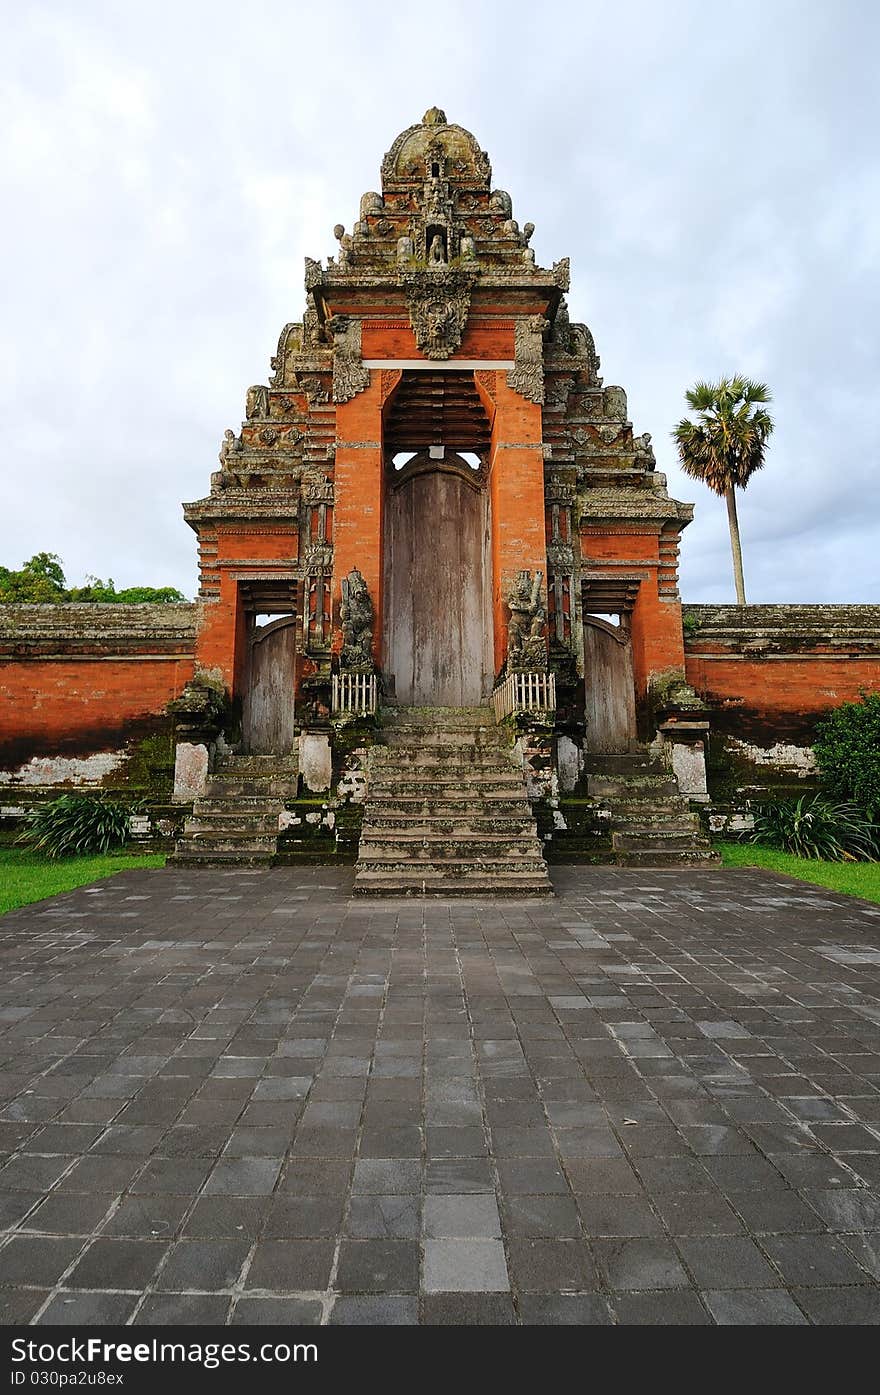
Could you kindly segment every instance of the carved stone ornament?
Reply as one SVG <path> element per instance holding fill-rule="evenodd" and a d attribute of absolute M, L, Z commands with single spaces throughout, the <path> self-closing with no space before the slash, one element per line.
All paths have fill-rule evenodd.
<path fill-rule="evenodd" d="M 476 272 L 440 265 L 429 271 L 402 272 L 398 280 L 405 290 L 410 320 L 418 348 L 430 359 L 440 360 L 449 358 L 460 346 L 470 308 L 471 294 L 477 278 Z"/>
<path fill-rule="evenodd" d="M 305 290 L 308 293 L 321 284 L 323 278 L 323 274 L 320 262 L 306 256 L 305 261 Z"/>
<path fill-rule="evenodd" d="M 515 366 L 507 371 L 507 384 L 528 400 L 541 405 L 544 401 L 543 335 L 549 323 L 539 315 L 519 317 L 516 322 L 515 333 Z"/>
<path fill-rule="evenodd" d="M 570 259 L 566 257 L 554 262 L 552 269 L 552 275 L 554 283 L 558 288 L 564 292 L 568 292 L 570 288 Z"/>
<path fill-rule="evenodd" d="M 521 570 L 513 589 L 507 599 L 509 611 L 507 667 L 508 672 L 545 670 L 547 666 L 546 625 L 546 611 L 541 598 L 543 574 L 538 570 L 533 577 L 530 570 Z"/>
<path fill-rule="evenodd" d="M 246 418 L 251 419 L 267 418 L 269 413 L 268 388 L 263 385 L 256 385 L 248 388 L 246 396 Z"/>
<path fill-rule="evenodd" d="M 369 386 L 371 378 L 369 369 L 365 368 L 362 361 L 362 321 L 343 315 L 337 315 L 328 321 L 328 328 L 332 336 L 334 348 L 333 365 L 333 402 L 345 403 Z"/>
<path fill-rule="evenodd" d="M 351 672 L 373 672 L 372 644 L 373 607 L 366 581 L 356 567 L 342 581 L 342 601 L 340 612 L 343 635 L 343 645 L 340 657 L 341 669 Z"/>
<path fill-rule="evenodd" d="M 305 393 L 310 406 L 326 404 L 329 400 L 329 393 L 325 387 L 322 378 L 316 374 L 298 374 L 296 376 L 299 386 Z"/>

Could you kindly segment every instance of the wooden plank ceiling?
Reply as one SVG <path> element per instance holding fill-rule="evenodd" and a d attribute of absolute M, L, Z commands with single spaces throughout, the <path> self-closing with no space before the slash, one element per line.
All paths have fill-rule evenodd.
<path fill-rule="evenodd" d="M 391 402 L 385 425 L 384 437 L 386 446 L 391 451 L 420 450 L 432 445 L 444 445 L 456 450 L 481 452 L 489 448 L 490 426 L 476 389 L 472 372 L 405 370 L 400 384 Z"/>

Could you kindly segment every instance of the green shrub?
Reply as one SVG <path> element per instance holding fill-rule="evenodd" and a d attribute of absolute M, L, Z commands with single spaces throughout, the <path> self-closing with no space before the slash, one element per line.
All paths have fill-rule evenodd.
<path fill-rule="evenodd" d="M 835 709 L 818 724 L 814 748 L 824 786 L 836 797 L 857 804 L 876 819 L 880 819 L 880 693 L 863 692 L 858 702 L 847 702 Z"/>
<path fill-rule="evenodd" d="M 804 858 L 832 861 L 875 861 L 880 851 L 880 829 L 855 805 L 849 802 L 835 803 L 818 794 L 808 794 L 794 800 L 786 800 L 759 805 L 754 810 L 754 827 L 749 842 L 774 847 Z"/>
<path fill-rule="evenodd" d="M 18 841 L 51 859 L 87 854 L 104 853 L 125 843 L 130 835 L 129 826 L 131 815 L 139 807 L 112 801 L 101 795 L 72 795 L 63 796 L 51 802 L 34 808 L 28 816 L 26 826 Z"/>

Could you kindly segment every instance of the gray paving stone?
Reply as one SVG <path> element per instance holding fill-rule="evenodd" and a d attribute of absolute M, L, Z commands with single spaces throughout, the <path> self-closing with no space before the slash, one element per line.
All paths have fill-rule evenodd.
<path fill-rule="evenodd" d="M 369 1239 L 365 1240 L 344 1240 L 340 1246 L 335 1284 L 337 1290 L 347 1293 L 417 1293 L 419 1286 L 419 1247 L 414 1241 Z"/>
<path fill-rule="evenodd" d="M 511 1296 L 501 1292 L 450 1292 L 424 1294 L 421 1300 L 421 1325 L 487 1326 L 507 1326 L 516 1324 L 516 1317 Z"/>
<path fill-rule="evenodd" d="M 689 1282 L 672 1245 L 661 1239 L 631 1239 L 619 1240 L 597 1239 L 592 1247 L 609 1287 L 620 1290 L 671 1289 L 687 1287 Z"/>
<path fill-rule="evenodd" d="M 674 1326 L 708 1325 L 711 1321 L 697 1294 L 689 1290 L 667 1290 L 655 1292 L 635 1292 L 611 1294 L 610 1304 L 619 1325 Z"/>
<path fill-rule="evenodd" d="M 445 1194 L 426 1196 L 424 1203 L 424 1233 L 427 1238 L 501 1238 L 501 1222 L 495 1197 L 488 1194 Z"/>
<path fill-rule="evenodd" d="M 710 1311 L 715 1322 L 720 1325 L 806 1325 L 807 1319 L 789 1294 L 778 1290 L 739 1289 L 731 1291 L 718 1290 L 704 1292 L 703 1298 Z"/>
<path fill-rule="evenodd" d="M 871 907 L 756 872 L 558 869 L 554 901 L 354 902 L 345 868 L 135 872 L 5 916 L 0 960 L 16 974 L 15 992 L 0 990 L 0 1053 L 11 1100 L 0 1113 L 0 1222 L 14 1237 L 0 1253 L 0 1316 L 32 1322 L 51 1293 L 44 1320 L 99 1324 L 120 1321 L 436 1323 L 876 1323 L 880 1288 L 880 1022 L 864 1006 L 880 998 L 880 961 L 827 956 L 827 947 L 878 944 L 880 927 Z M 47 968 L 46 929 L 78 932 Z M 424 1292 L 417 1297 L 419 1241 L 425 1246 Z"/>
<path fill-rule="evenodd" d="M 424 1246 L 423 1287 L 426 1293 L 438 1293 L 471 1291 L 480 1292 L 500 1292 L 509 1290 L 509 1282 L 503 1246 L 499 1240 L 485 1239 L 427 1239 Z"/>
<path fill-rule="evenodd" d="M 230 1320 L 231 1325 L 260 1325 L 299 1326 L 320 1325 L 323 1313 L 323 1305 L 318 1299 L 290 1296 L 281 1297 L 265 1296 L 253 1296 L 245 1294 L 237 1300 L 234 1312 Z"/>

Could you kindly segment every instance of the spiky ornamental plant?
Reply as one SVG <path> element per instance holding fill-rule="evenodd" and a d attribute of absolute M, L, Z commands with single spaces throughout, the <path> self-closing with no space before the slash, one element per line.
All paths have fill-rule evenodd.
<path fill-rule="evenodd" d="M 673 431 L 681 466 L 686 474 L 701 481 L 726 500 L 738 605 L 746 605 L 742 558 L 735 490 L 746 487 L 753 474 L 762 467 L 768 439 L 773 429 L 772 419 L 763 407 L 772 400 L 767 386 L 737 375 L 714 384 L 699 382 L 686 393 L 687 405 L 698 416 L 696 421 L 684 418 Z"/>
<path fill-rule="evenodd" d="M 79 795 L 69 794 L 35 808 L 29 814 L 25 827 L 17 840 L 52 860 L 64 857 L 107 852 L 113 848 L 120 847 L 130 838 L 130 816 L 142 806 L 117 803 L 100 795 Z"/>

